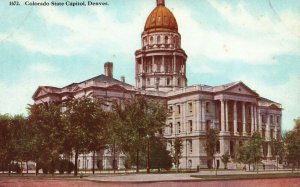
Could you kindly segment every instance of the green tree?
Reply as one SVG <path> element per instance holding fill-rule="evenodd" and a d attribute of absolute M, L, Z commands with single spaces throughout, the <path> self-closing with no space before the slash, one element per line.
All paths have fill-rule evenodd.
<path fill-rule="evenodd" d="M 263 141 L 258 132 L 254 132 L 249 140 L 247 141 L 238 149 L 236 157 L 236 161 L 240 162 L 241 163 L 248 164 L 250 171 L 250 164 L 254 163 L 258 173 L 258 169 L 257 165 L 261 158 L 261 149 Z"/>
<path fill-rule="evenodd" d="M 23 176 L 23 162 L 26 162 L 30 160 L 30 155 L 32 148 L 32 140 L 31 138 L 33 134 L 33 132 L 29 125 L 28 126 L 27 120 L 24 116 L 20 115 L 16 115 L 12 118 L 11 123 L 11 129 L 10 133 L 14 136 L 10 140 L 11 151 L 12 151 L 14 156 L 13 157 L 14 160 L 21 163 L 21 173 Z"/>
<path fill-rule="evenodd" d="M 183 142 L 181 138 L 177 137 L 176 136 L 174 143 L 174 150 L 173 157 L 177 172 L 179 172 L 180 159 L 182 158 L 183 144 Z"/>
<path fill-rule="evenodd" d="M 227 165 L 230 159 L 230 155 L 227 151 L 226 153 L 222 155 L 221 159 L 224 164 L 224 169 L 227 169 Z"/>
<path fill-rule="evenodd" d="M 285 151 L 284 150 L 284 145 L 283 141 L 282 141 L 279 139 L 272 139 L 271 142 L 271 152 L 273 157 L 276 157 L 276 166 L 278 171 L 278 164 L 280 158 L 281 160 L 283 156 Z"/>
<path fill-rule="evenodd" d="M 292 163 L 292 173 L 294 170 L 297 163 L 299 167 L 300 157 L 300 118 L 294 120 L 295 122 L 295 126 L 293 129 L 293 130 L 286 132 L 283 137 L 286 150 L 286 157 L 289 163 Z"/>
<path fill-rule="evenodd" d="M 170 170 L 172 167 L 172 158 L 169 151 L 167 149 L 166 151 L 166 146 L 162 140 L 161 138 L 157 137 L 150 139 L 150 168 L 154 169 L 158 169 L 158 173 L 162 167 L 163 169 L 167 170 Z"/>
<path fill-rule="evenodd" d="M 59 157 L 63 152 L 63 148 L 64 144 L 63 143 L 65 139 L 64 125 L 62 121 L 62 117 L 61 106 L 59 103 L 50 102 L 48 103 L 36 104 L 28 106 L 29 116 L 28 118 L 30 127 L 34 132 L 32 136 L 32 141 L 31 145 L 32 145 L 31 155 L 32 159 L 36 161 L 37 166 L 36 167 L 36 176 L 40 167 L 48 167 L 50 173 L 54 174 L 55 170 L 55 162 L 57 162 Z"/>
<path fill-rule="evenodd" d="M 119 102 L 114 102 L 112 107 L 114 113 L 115 119 L 113 120 L 111 142 L 115 145 L 112 147 L 118 147 L 126 154 L 131 154 L 135 152 L 135 156 L 129 156 L 136 164 L 136 172 L 139 172 L 141 154 L 145 155 L 145 149 L 147 141 L 147 135 L 151 138 L 164 127 L 167 115 L 166 107 L 164 102 L 160 101 L 156 101 L 147 99 L 143 96 L 138 95 L 133 98 L 124 100 Z"/>
<path fill-rule="evenodd" d="M 98 105 L 98 102 L 93 102 L 90 98 L 86 97 L 82 97 L 77 99 L 73 98 L 66 103 L 66 110 L 63 114 L 65 137 L 65 151 L 69 153 L 74 151 L 75 155 L 75 166 L 74 175 L 77 176 L 78 172 L 78 167 L 77 163 L 79 154 L 85 153 L 92 150 L 96 150 L 99 148 L 95 144 L 95 140 L 100 140 L 101 142 L 102 136 L 100 135 L 95 137 L 95 133 L 98 132 L 97 130 L 101 129 L 98 121 L 101 117 L 98 116 L 98 113 L 101 106 Z"/>
<path fill-rule="evenodd" d="M 219 140 L 219 131 L 217 129 L 209 128 L 207 131 L 206 136 L 206 140 L 204 144 L 204 145 L 208 159 L 214 161 L 214 163 L 216 171 L 216 176 L 217 174 L 217 168 L 215 158 L 216 147 L 217 143 Z"/>
<path fill-rule="evenodd" d="M 3 173 L 5 169 L 10 168 L 9 165 L 10 167 L 11 156 L 9 152 L 9 144 L 10 138 L 14 137 L 10 135 L 10 128 L 11 116 L 7 114 L 4 115 L 0 115 L 0 153 L 1 167 L 3 171 Z M 10 174 L 10 169 L 9 172 Z"/>

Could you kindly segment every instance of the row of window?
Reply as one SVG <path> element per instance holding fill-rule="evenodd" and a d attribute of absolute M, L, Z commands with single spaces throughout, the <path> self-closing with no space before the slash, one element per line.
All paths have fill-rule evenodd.
<path fill-rule="evenodd" d="M 206 113 L 210 113 L 211 104 L 210 102 L 206 102 L 205 105 L 205 111 Z M 191 114 L 193 111 L 193 104 L 194 103 L 190 102 L 188 104 L 188 110 Z M 180 114 L 181 112 L 181 105 L 176 105 L 176 114 Z M 174 111 L 173 112 L 173 107 L 171 106 L 169 106 L 169 113 L 173 113 Z"/>
<path fill-rule="evenodd" d="M 193 151 L 193 144 L 192 140 L 187 140 L 187 149 L 189 152 L 190 153 L 194 152 Z M 171 151 L 172 153 L 173 151 L 173 141 L 170 141 L 169 143 Z"/>
<path fill-rule="evenodd" d="M 188 120 L 188 125 L 189 131 L 187 132 L 192 133 L 193 131 L 193 122 L 192 120 Z M 180 122 L 177 122 L 176 127 L 176 133 L 179 134 L 181 133 L 181 126 Z M 169 125 L 169 133 L 172 134 L 173 134 L 173 125 L 171 122 Z"/>
<path fill-rule="evenodd" d="M 272 125 L 275 121 L 276 118 L 276 122 L 277 124 L 280 123 L 280 116 L 270 115 L 269 116 L 269 121 Z M 267 123 L 267 118 L 268 116 L 263 114 L 261 120 L 262 123 Z"/>
<path fill-rule="evenodd" d="M 171 37 L 167 36 L 160 36 L 160 35 L 156 37 L 151 36 L 150 35 L 149 42 L 146 36 L 145 38 L 144 36 L 143 41 L 143 45 L 146 46 L 148 44 L 152 45 L 156 43 L 157 44 L 170 44 L 171 42 Z M 175 44 L 176 47 L 179 42 L 179 39 L 176 35 L 174 38 L 173 36 L 173 40 L 172 43 Z M 156 41 L 154 41 L 155 39 L 156 38 Z"/>
<path fill-rule="evenodd" d="M 193 128 L 193 122 L 192 120 L 188 120 L 188 125 L 187 127 L 188 131 L 186 132 L 190 133 L 193 133 L 194 129 Z M 206 131 L 211 128 L 212 128 L 212 124 L 211 120 L 207 120 L 205 124 L 205 129 Z M 176 131 L 175 129 L 176 134 L 180 134 L 181 132 L 181 123 L 179 122 L 177 122 L 176 127 Z M 174 128 L 172 123 L 169 123 L 169 134 L 173 134 L 174 132 L 173 128 Z M 216 128 L 218 128 L 218 126 L 213 127 Z"/>

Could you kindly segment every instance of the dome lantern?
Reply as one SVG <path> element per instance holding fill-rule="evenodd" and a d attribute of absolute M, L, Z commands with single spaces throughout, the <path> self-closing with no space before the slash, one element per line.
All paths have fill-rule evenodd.
<path fill-rule="evenodd" d="M 157 6 L 161 5 L 164 6 L 165 6 L 165 1 L 163 0 L 156 0 L 157 2 Z"/>

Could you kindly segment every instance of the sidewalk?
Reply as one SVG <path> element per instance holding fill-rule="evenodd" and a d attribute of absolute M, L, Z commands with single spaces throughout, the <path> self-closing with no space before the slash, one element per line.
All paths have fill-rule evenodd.
<path fill-rule="evenodd" d="M 161 174 L 157 173 L 145 174 L 127 174 L 103 175 L 99 174 L 95 175 L 90 175 L 86 178 L 85 179 L 94 181 L 111 182 L 148 182 L 169 181 L 181 181 L 198 180 L 202 178 L 194 178 L 189 176 L 194 175 L 215 175 L 215 171 L 205 170 L 206 171 L 202 171 L 194 173 L 179 173 L 165 174 L 161 173 Z M 257 173 L 255 172 L 251 172 L 240 170 L 220 170 L 219 172 L 218 170 L 218 175 L 257 175 Z M 267 171 L 259 171 L 259 174 L 285 173 L 291 173 L 291 171 L 289 170 L 281 170 L 279 171 L 269 170 Z M 296 173 L 300 173 L 300 169 L 293 172 Z"/>

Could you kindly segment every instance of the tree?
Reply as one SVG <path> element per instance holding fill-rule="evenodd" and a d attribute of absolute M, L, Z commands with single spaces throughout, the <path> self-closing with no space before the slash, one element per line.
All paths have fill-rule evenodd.
<path fill-rule="evenodd" d="M 11 133 L 12 137 L 10 140 L 10 151 L 12 151 L 14 160 L 21 163 L 21 173 L 23 176 L 23 162 L 26 162 L 30 160 L 30 155 L 32 148 L 32 141 L 31 136 L 32 138 L 33 133 L 32 129 L 29 126 L 27 120 L 24 116 L 20 115 L 15 115 L 11 120 L 11 126 L 10 135 Z"/>
<path fill-rule="evenodd" d="M 221 159 L 224 164 L 224 169 L 227 169 L 227 163 L 228 163 L 230 159 L 230 155 L 227 151 L 226 153 L 222 155 Z"/>
<path fill-rule="evenodd" d="M 217 168 L 215 158 L 216 147 L 217 143 L 219 140 L 219 131 L 216 129 L 209 128 L 207 131 L 206 136 L 206 140 L 204 145 L 208 159 L 211 160 L 213 160 L 215 164 L 216 174 L 217 176 Z"/>
<path fill-rule="evenodd" d="M 135 158 L 133 155 L 129 157 L 136 163 L 136 172 L 139 172 L 141 154 L 145 154 L 145 147 L 147 140 L 146 136 L 148 135 L 151 138 L 155 137 L 155 134 L 161 130 L 164 127 L 167 115 L 166 107 L 164 102 L 160 101 L 156 101 L 147 99 L 144 96 L 138 95 L 132 98 L 120 101 L 115 101 L 112 106 L 113 110 L 113 114 L 115 118 L 111 127 L 112 131 L 111 142 L 114 146 L 112 147 L 118 147 L 126 154 L 131 154 L 135 153 Z"/>
<path fill-rule="evenodd" d="M 283 137 L 286 150 L 286 157 L 289 163 L 292 163 L 292 173 L 297 163 L 299 167 L 300 157 L 300 118 L 294 120 L 295 122 L 295 126 L 293 129 L 293 130 L 286 132 Z"/>
<path fill-rule="evenodd" d="M 247 141 L 238 149 L 236 157 L 236 161 L 240 162 L 241 163 L 248 164 L 250 171 L 250 164 L 255 163 L 257 171 L 258 173 L 258 169 L 257 165 L 261 158 L 261 153 L 262 141 L 263 143 L 261 136 L 260 138 L 260 134 L 258 132 L 254 132 L 251 137 L 250 140 Z"/>
<path fill-rule="evenodd" d="M 66 110 L 63 114 L 64 118 L 65 144 L 65 151 L 70 152 L 74 151 L 75 155 L 75 166 L 74 175 L 77 176 L 78 172 L 78 167 L 77 163 L 79 154 L 85 153 L 93 149 L 97 149 L 94 143 L 95 133 L 93 133 L 97 128 L 98 123 L 98 119 L 97 113 L 100 107 L 97 102 L 93 102 L 90 98 L 86 97 L 78 98 L 79 99 L 74 98 L 70 100 L 66 103 Z"/>
<path fill-rule="evenodd" d="M 272 139 L 271 142 L 271 148 L 272 156 L 275 157 L 276 157 L 276 163 L 277 169 L 278 171 L 278 166 L 279 158 L 281 158 L 281 160 L 284 154 L 284 146 L 283 142 L 279 139 Z"/>
<path fill-rule="evenodd" d="M 48 103 L 43 103 L 39 104 L 29 105 L 28 109 L 29 113 L 29 117 L 28 117 L 30 129 L 32 129 L 34 132 L 32 136 L 32 144 L 31 155 L 32 159 L 36 161 L 36 175 L 38 174 L 38 170 L 43 166 L 49 168 L 50 173 L 54 174 L 55 170 L 55 162 L 57 162 L 59 157 L 63 152 L 63 144 L 65 136 L 64 125 L 62 121 L 62 116 L 61 107 L 60 103 L 50 102 Z"/>
<path fill-rule="evenodd" d="M 158 169 L 158 173 L 159 172 L 161 168 L 168 170 L 172 168 L 172 158 L 169 151 L 167 149 L 166 151 L 166 146 L 159 137 L 155 137 L 150 140 L 150 149 L 151 147 L 150 156 L 150 168 L 154 169 Z"/>
<path fill-rule="evenodd" d="M 180 159 L 182 158 L 183 144 L 182 139 L 178 137 L 175 138 L 174 147 L 174 153 L 173 157 L 174 161 L 177 171 L 178 173 L 179 171 Z"/>
<path fill-rule="evenodd" d="M 1 167 L 3 171 L 3 173 L 6 168 L 9 168 L 11 157 L 9 153 L 9 148 L 8 150 L 10 138 L 12 138 L 11 134 L 10 133 L 10 128 L 11 116 L 7 114 L 4 115 L 0 115 L 0 153 Z M 10 169 L 9 172 L 10 174 Z"/>

